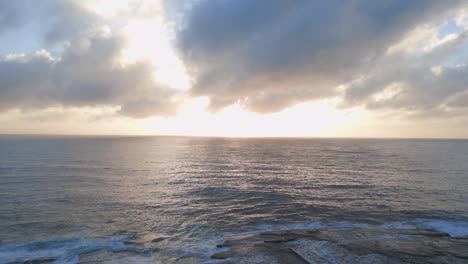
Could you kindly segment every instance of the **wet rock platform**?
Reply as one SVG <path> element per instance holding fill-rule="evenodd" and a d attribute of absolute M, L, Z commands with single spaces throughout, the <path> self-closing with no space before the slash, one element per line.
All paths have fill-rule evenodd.
<path fill-rule="evenodd" d="M 451 237 L 446 233 L 430 230 L 420 229 L 326 229 L 324 230 L 280 230 L 248 235 L 231 237 L 223 243 L 218 245 L 220 251 L 212 255 L 212 259 L 219 260 L 223 263 L 276 263 L 280 264 L 299 263 L 311 264 L 350 263 L 376 264 L 381 263 L 389 264 L 410 263 L 427 263 L 468 264 L 468 237 Z"/>

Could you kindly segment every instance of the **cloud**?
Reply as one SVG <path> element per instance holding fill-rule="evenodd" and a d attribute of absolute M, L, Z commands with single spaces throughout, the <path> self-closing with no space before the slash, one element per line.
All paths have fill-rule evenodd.
<path fill-rule="evenodd" d="M 45 50 L 29 55 L 10 55 L 0 61 L 0 111 L 14 108 L 27 109 L 34 109 L 61 106 L 77 107 L 82 106 L 121 106 L 120 114 L 136 117 L 144 117 L 156 114 L 166 115 L 174 113 L 176 105 L 173 99 L 175 91 L 155 83 L 153 66 L 149 63 L 139 62 L 128 65 L 121 65 L 119 58 L 125 42 L 121 37 L 97 34 L 87 38 L 80 38 L 73 41 L 67 46 L 60 59 L 54 59 Z"/>
<path fill-rule="evenodd" d="M 23 15 L 26 14 L 31 16 L 7 17 L 0 10 L 0 18 L 7 21 L 12 28 L 41 21 L 41 34 L 52 49 L 59 42 L 61 49 L 54 57 L 49 51 L 43 50 L 27 54 L 11 54 L 0 58 L 0 111 L 12 109 L 30 110 L 45 109 L 53 107 L 119 107 L 119 114 L 139 118 L 155 115 L 170 115 L 176 112 L 178 92 L 159 83 L 155 78 L 155 69 L 151 62 L 142 60 L 129 63 L 122 63 L 122 53 L 127 49 L 127 38 L 117 29 L 115 34 L 110 29 L 100 30 L 107 27 L 106 20 L 78 1 L 61 0 L 61 1 L 46 0 L 39 6 L 32 1 L 2 2 L 2 6 Z"/>
<path fill-rule="evenodd" d="M 387 54 L 387 50 L 401 40 L 413 29 L 420 25 L 445 18 L 464 1 L 446 1 L 430 0 L 423 3 L 419 1 L 395 0 L 376 1 L 366 0 L 342 1 L 337 0 L 323 1 L 235 0 L 214 0 L 212 1 L 199 1 L 185 16 L 185 26 L 178 33 L 178 47 L 187 66 L 194 76 L 196 81 L 191 91 L 195 96 L 208 96 L 211 101 L 211 107 L 215 110 L 237 102 L 256 112 L 273 112 L 301 102 L 340 95 L 336 88 L 340 85 L 350 83 L 367 75 Z"/>
<path fill-rule="evenodd" d="M 79 1 L 64 0 L 60 1 L 54 0 L 46 0 L 47 4 L 44 9 L 46 16 L 39 14 L 38 17 L 42 20 L 45 16 L 47 26 L 48 29 L 45 35 L 46 39 L 49 43 L 53 43 L 60 41 L 68 40 L 82 34 L 99 27 L 100 25 L 105 23 L 104 20 L 90 10 L 79 4 Z"/>
<path fill-rule="evenodd" d="M 399 112 L 407 115 L 428 117 L 433 116 L 455 116 L 468 114 L 468 110 L 463 103 L 468 92 L 468 65 L 449 63 L 453 58 L 460 59 L 467 45 L 467 32 L 463 31 L 457 34 L 450 34 L 450 40 L 445 36 L 438 37 L 432 42 L 436 45 L 427 42 L 423 42 L 432 48 L 427 49 L 420 43 L 420 49 L 408 54 L 408 48 L 399 49 L 400 53 L 394 54 L 397 49 L 389 49 L 391 54 L 383 58 L 375 64 L 374 69 L 368 72 L 361 78 L 350 83 L 346 90 L 343 103 L 344 106 L 363 105 L 369 109 L 378 110 L 399 110 Z M 400 43 L 408 43 L 405 39 Z"/>
<path fill-rule="evenodd" d="M 33 0 L 18 0 L 16 1 L 2 1 L 0 4 L 0 33 L 17 31 L 23 29 L 38 31 L 38 35 L 42 36 L 41 40 L 49 45 L 53 45 L 60 41 L 65 41 L 72 37 L 75 37 L 86 32 L 96 27 L 105 22 L 104 20 L 91 10 L 86 8 L 81 2 L 72 0 L 44 0 L 39 3 Z M 21 36 L 24 38 L 28 36 Z"/>
<path fill-rule="evenodd" d="M 122 115 L 139 118 L 154 115 L 173 115 L 183 98 L 208 96 L 211 110 L 217 110 L 236 103 L 251 111 L 262 113 L 276 112 L 291 106 L 312 100 L 341 97 L 343 107 L 363 106 L 375 110 L 402 110 L 413 113 L 447 114 L 451 115 L 468 113 L 465 106 L 467 94 L 467 69 L 462 54 L 468 54 L 466 39 L 468 5 L 464 0 L 447 1 L 429 0 L 424 2 L 403 0 L 334 0 L 326 1 L 304 0 L 291 1 L 275 0 L 224 0 L 150 1 L 134 0 L 118 4 L 111 0 L 87 1 L 65 0 L 43 0 L 39 6 L 35 0 L 0 1 L 0 34 L 19 32 L 18 40 L 31 41 L 36 34 L 42 39 L 36 40 L 45 50 L 23 54 L 11 54 L 0 57 L 0 112 L 11 109 L 32 110 L 53 108 L 98 107 L 116 107 Z M 141 60 L 122 62 L 122 54 L 126 50 L 128 39 L 123 30 L 130 22 L 148 18 L 155 14 L 171 19 L 170 27 L 176 28 L 175 41 L 179 55 L 194 81 L 193 86 L 186 92 L 169 88 L 156 79 L 154 62 Z M 162 58 L 159 67 L 175 67 Z M 167 72 L 158 68 L 161 76 Z M 138 51 L 148 48 L 142 44 Z M 142 30 L 144 39 L 147 31 Z"/>
<path fill-rule="evenodd" d="M 1 1 L 0 4 L 0 34 L 10 30 L 11 29 L 16 27 L 19 26 L 21 20 L 20 18 L 21 14 L 20 9 L 18 5 L 14 5 L 13 6 L 12 1 Z"/>

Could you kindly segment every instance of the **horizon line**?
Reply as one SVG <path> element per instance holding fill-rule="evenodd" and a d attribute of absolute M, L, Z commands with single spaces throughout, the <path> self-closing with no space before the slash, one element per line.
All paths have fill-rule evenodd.
<path fill-rule="evenodd" d="M 204 135 L 190 135 L 176 134 L 172 135 L 168 134 L 72 134 L 38 133 L 20 133 L 16 134 L 6 133 L 0 133 L 0 137 L 7 136 L 28 137 L 28 136 L 32 137 L 36 136 L 37 137 L 178 137 L 201 138 L 247 139 L 375 139 L 398 140 L 468 140 L 468 137 L 357 137 L 349 136 L 351 137 L 329 136 L 226 136 Z"/>

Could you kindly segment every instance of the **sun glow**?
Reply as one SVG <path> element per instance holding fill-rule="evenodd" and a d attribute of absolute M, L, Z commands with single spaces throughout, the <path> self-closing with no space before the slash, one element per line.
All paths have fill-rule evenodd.
<path fill-rule="evenodd" d="M 126 17 L 139 16 L 152 15 L 155 13 L 161 13 L 163 8 L 163 2 L 160 0 L 88 0 L 82 0 L 84 1 L 79 1 L 79 3 L 100 16 L 107 19 L 114 18 L 121 16 Z"/>
<path fill-rule="evenodd" d="M 140 60 L 152 62 L 155 70 L 154 78 L 158 83 L 174 89 L 183 90 L 189 89 L 190 83 L 189 77 L 182 62 L 178 57 L 172 42 L 174 34 L 170 23 L 165 21 L 163 13 L 163 5 L 162 1 L 154 0 L 97 0 L 95 1 L 84 1 L 80 3 L 93 12 L 98 14 L 110 23 L 106 29 L 110 31 L 109 27 L 118 30 L 111 30 L 115 33 L 123 33 L 127 41 L 127 49 L 123 52 L 121 60 L 123 64 L 130 64 Z"/>
<path fill-rule="evenodd" d="M 190 85 L 189 77 L 182 62 L 178 57 L 171 43 L 170 36 L 170 30 L 161 19 L 142 19 L 129 22 L 124 31 L 128 39 L 128 48 L 123 55 L 123 59 L 124 63 L 131 63 L 138 60 L 148 60 L 155 66 L 155 80 L 162 84 L 175 89 L 184 90 L 188 89 Z"/>
<path fill-rule="evenodd" d="M 81 4 L 103 17 L 110 17 L 114 16 L 123 11 L 128 9 L 130 4 L 130 0 L 97 0 L 95 1 L 84 1 L 79 4 Z"/>
<path fill-rule="evenodd" d="M 266 114 L 261 114 L 249 112 L 241 108 L 238 104 L 228 107 L 221 111 L 216 113 L 210 113 L 205 110 L 209 101 L 205 98 L 199 98 L 193 100 L 188 104 L 181 108 L 177 116 L 169 118 L 154 117 L 146 119 L 144 122 L 148 130 L 154 133 L 159 134 L 202 136 L 245 137 L 297 137 L 320 136 L 343 136 L 351 129 L 353 123 L 362 121 L 367 118 L 367 112 L 361 109 L 355 109 L 347 111 L 341 111 L 334 108 L 332 102 L 326 100 L 322 101 L 301 104 L 284 110 L 278 113 Z"/>
<path fill-rule="evenodd" d="M 331 134 L 340 136 L 350 129 L 351 123 L 364 119 L 367 114 L 362 110 L 355 110 L 343 111 L 335 109 L 333 100 L 327 100 L 305 103 L 288 108 L 278 113 L 264 114 L 253 113 L 243 109 L 238 103 L 213 114 L 207 110 L 209 98 L 184 99 L 183 92 L 180 100 L 184 101 L 176 116 L 170 117 L 155 117 L 147 118 L 142 121 L 143 127 L 150 134 L 186 135 L 199 136 L 257 137 L 308 136 L 327 136 Z M 122 64 L 129 64 L 139 61 L 150 61 L 154 67 L 154 79 L 160 84 L 182 91 L 190 90 L 191 80 L 173 45 L 173 30 L 161 14 L 152 16 L 138 16 L 127 19 L 121 31 L 127 38 L 127 48 L 122 55 Z M 95 2 L 92 8 L 102 16 L 111 17 L 116 16 L 129 9 L 134 8 L 138 13 L 142 10 L 141 6 L 147 6 L 148 1 L 142 0 L 100 0 Z"/>

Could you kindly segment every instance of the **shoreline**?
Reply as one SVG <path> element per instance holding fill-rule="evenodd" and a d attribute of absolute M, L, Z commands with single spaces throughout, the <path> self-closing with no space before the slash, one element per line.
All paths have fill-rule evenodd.
<path fill-rule="evenodd" d="M 436 263 L 468 263 L 468 236 L 460 237 L 452 237 L 446 233 L 429 229 L 386 229 L 364 228 L 353 228 L 349 229 L 313 229 L 291 230 L 277 230 L 242 236 L 233 236 L 217 246 L 221 250 L 210 257 L 215 260 L 220 260 L 224 263 L 329 263 Z"/>

